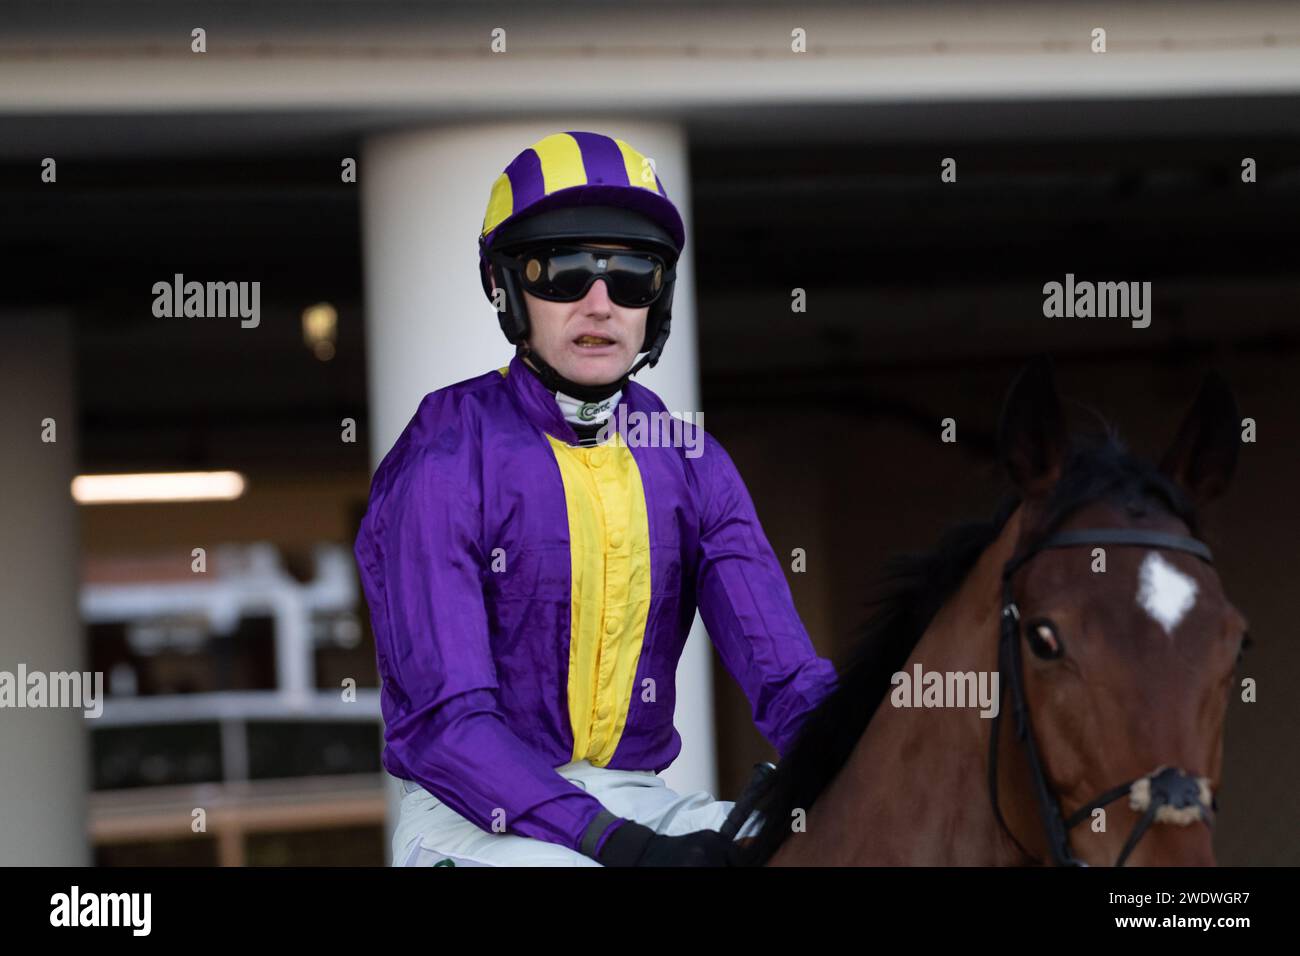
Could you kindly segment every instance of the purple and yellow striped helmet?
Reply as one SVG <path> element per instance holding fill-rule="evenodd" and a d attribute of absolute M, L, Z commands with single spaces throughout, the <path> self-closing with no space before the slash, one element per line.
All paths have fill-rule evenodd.
<path fill-rule="evenodd" d="M 668 334 L 675 264 L 685 243 L 685 231 L 680 214 L 668 197 L 650 159 L 623 140 L 592 132 L 569 131 L 549 135 L 520 152 L 493 184 L 479 239 L 480 275 L 485 294 L 491 299 L 487 250 L 500 251 L 529 242 L 569 239 L 607 240 L 654 248 L 665 255 L 669 266 L 663 294 L 650 308 L 642 351 L 655 351 L 652 366 Z M 499 316 L 505 337 L 514 344 L 528 335 L 527 314 L 509 276 L 498 276 L 498 284 L 506 289 L 506 309 Z"/>

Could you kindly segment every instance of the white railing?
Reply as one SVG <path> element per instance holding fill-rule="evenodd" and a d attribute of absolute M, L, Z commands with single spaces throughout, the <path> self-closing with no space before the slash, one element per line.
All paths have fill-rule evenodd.
<path fill-rule="evenodd" d="M 212 720 L 225 722 L 264 719 L 379 720 L 379 692 L 373 689 L 355 690 L 355 700 L 345 700 L 343 690 L 316 690 L 311 624 L 314 613 L 356 613 L 359 604 L 352 553 L 340 545 L 320 545 L 313 552 L 316 573 L 312 580 L 301 584 L 284 570 L 278 550 L 269 543 L 213 548 L 210 577 L 196 574 L 193 582 L 94 583 L 82 586 L 80 598 L 81 615 L 86 624 L 125 622 L 141 625 L 169 617 L 203 617 L 212 633 L 231 634 L 243 616 L 269 613 L 273 620 L 277 685 L 274 690 L 221 692 L 148 696 L 106 695 L 103 713 L 95 722 L 99 725 L 134 725 Z M 149 631 L 137 628 L 135 644 Z M 165 636 L 152 650 L 168 646 Z"/>

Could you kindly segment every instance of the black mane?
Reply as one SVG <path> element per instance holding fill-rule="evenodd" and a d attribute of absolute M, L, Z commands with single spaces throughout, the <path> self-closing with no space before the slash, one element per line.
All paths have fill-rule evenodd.
<path fill-rule="evenodd" d="M 964 523 L 948 530 L 931 553 L 895 556 L 887 562 L 884 580 L 868 606 L 874 609 L 850 658 L 840 667 L 837 688 L 807 717 L 794 744 L 783 758 L 755 807 L 765 819 L 745 857 L 751 865 L 762 865 L 789 835 L 793 810 L 808 811 L 843 766 L 890 689 L 892 675 L 901 670 L 935 615 L 956 591 L 983 552 L 996 539 L 1021 500 L 1017 494 L 1007 494 L 989 520 Z M 1047 535 L 1083 505 L 1102 500 L 1117 504 L 1133 514 L 1149 513 L 1153 506 L 1184 521 L 1193 536 L 1199 533 L 1191 501 L 1179 487 L 1152 465 L 1131 455 L 1108 426 L 1102 435 L 1076 439 L 1066 454 L 1061 477 L 1047 500 L 1044 520 L 1035 533 Z"/>

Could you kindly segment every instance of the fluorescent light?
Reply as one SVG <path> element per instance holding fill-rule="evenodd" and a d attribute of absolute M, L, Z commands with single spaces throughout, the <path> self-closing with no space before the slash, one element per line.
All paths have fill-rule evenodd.
<path fill-rule="evenodd" d="M 246 482 L 242 474 L 232 471 L 214 471 L 210 472 L 189 472 L 83 475 L 75 477 L 71 483 L 72 496 L 79 504 L 90 504 L 177 501 L 231 500 L 240 497 L 245 490 Z"/>

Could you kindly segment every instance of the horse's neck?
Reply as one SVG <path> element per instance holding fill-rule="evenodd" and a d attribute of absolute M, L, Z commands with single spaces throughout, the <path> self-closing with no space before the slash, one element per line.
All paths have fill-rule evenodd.
<path fill-rule="evenodd" d="M 788 839 L 772 859 L 772 865 L 992 865 L 1019 862 L 997 826 L 988 797 L 987 754 L 990 720 L 979 717 L 980 708 L 896 708 L 887 694 L 846 764 L 808 813 L 806 831 Z M 902 670 L 910 676 L 919 662 L 926 671 L 995 673 L 999 629 L 1001 570 L 1016 543 L 1020 511 L 1016 511 L 994 543 L 985 550 L 952 599 L 936 615 Z M 1004 736 L 1002 755 L 1009 750 Z M 1005 815 L 1010 801 L 1003 800 Z"/>

